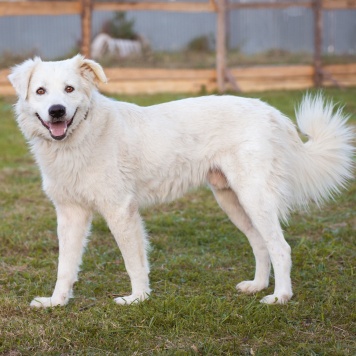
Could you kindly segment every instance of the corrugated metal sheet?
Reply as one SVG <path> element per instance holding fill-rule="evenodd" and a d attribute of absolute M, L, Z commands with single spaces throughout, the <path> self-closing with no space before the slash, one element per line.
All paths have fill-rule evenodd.
<path fill-rule="evenodd" d="M 251 54 L 265 51 L 271 49 L 280 49 L 292 52 L 313 52 L 313 17 L 311 9 L 301 8 L 291 8 L 280 10 L 242 10 L 230 12 L 230 49 L 238 48 L 244 53 Z M 47 59 L 52 59 L 65 56 L 75 49 L 80 41 L 80 16 L 29 16 L 27 17 L 0 17 L 0 54 L 6 51 L 20 54 L 34 51 Z M 128 12 L 128 18 L 135 18 L 135 29 L 148 40 L 153 50 L 162 51 L 178 51 L 184 48 L 190 40 L 202 35 L 215 36 L 215 13 L 186 13 L 142 12 Z M 351 54 L 356 54 L 356 10 L 346 10 L 344 11 L 325 11 L 324 16 L 324 39 L 323 50 L 340 54 L 346 53 Z M 93 34 L 98 33 L 104 21 L 111 17 L 113 13 L 103 12 L 95 12 L 93 18 Z"/>

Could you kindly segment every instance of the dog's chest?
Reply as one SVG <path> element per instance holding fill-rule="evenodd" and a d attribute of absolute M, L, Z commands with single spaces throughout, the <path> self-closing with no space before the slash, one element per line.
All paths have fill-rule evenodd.
<path fill-rule="evenodd" d="M 89 157 L 79 150 L 64 150 L 54 154 L 49 154 L 38 159 L 42 174 L 43 183 L 43 187 L 45 191 L 52 200 L 60 202 L 76 202 L 76 203 L 93 205 L 98 194 L 97 187 L 101 187 L 105 186 L 102 181 L 103 178 L 104 162 L 100 161 L 95 157 Z"/>

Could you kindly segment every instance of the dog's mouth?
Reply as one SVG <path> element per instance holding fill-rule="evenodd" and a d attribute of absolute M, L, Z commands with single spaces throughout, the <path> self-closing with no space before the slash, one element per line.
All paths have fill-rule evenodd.
<path fill-rule="evenodd" d="M 56 121 L 51 122 L 47 122 L 42 119 L 38 113 L 35 113 L 38 119 L 39 119 L 43 126 L 47 128 L 52 138 L 56 140 L 61 140 L 65 138 L 67 133 L 67 131 L 70 126 L 73 122 L 75 116 L 78 110 L 78 108 L 77 108 L 73 116 L 70 120 L 60 119 Z"/>

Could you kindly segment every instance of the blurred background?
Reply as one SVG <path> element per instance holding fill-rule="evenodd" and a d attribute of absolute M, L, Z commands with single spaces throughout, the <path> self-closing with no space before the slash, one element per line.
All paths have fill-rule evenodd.
<path fill-rule="evenodd" d="M 220 67 L 225 85 L 220 89 L 231 88 L 237 90 L 260 88 L 252 82 L 246 87 L 244 71 L 240 79 L 236 68 L 242 68 L 273 65 L 306 66 L 298 69 L 304 77 L 304 87 L 315 85 L 315 76 L 320 74 L 326 85 L 355 85 L 356 67 L 349 64 L 356 63 L 356 1 L 330 0 L 215 0 L 152 1 L 148 0 L 130 1 L 73 0 L 51 1 L 20 1 L 0 0 L 0 69 L 4 69 L 26 58 L 38 55 L 45 60 L 54 60 L 66 58 L 80 52 L 97 60 L 107 68 L 177 69 L 214 70 L 205 74 L 209 81 L 194 86 L 195 90 L 214 90 L 219 70 L 218 58 L 219 45 L 218 32 L 219 14 L 223 11 L 224 38 L 220 39 L 224 43 L 223 62 Z M 333 64 L 349 65 L 343 69 L 325 68 L 320 66 Z M 245 72 L 248 78 L 255 74 L 263 77 L 265 72 Z M 319 41 L 316 31 L 319 12 Z M 167 76 L 179 77 L 179 73 L 170 72 Z M 282 71 L 279 80 L 283 79 L 288 71 Z M 203 72 L 199 74 L 191 72 L 190 76 L 204 76 Z M 289 73 L 295 74 L 294 66 Z M 157 79 L 165 76 L 160 72 Z M 182 78 L 190 75 L 186 71 Z M 147 78 L 152 80 L 153 72 Z"/>

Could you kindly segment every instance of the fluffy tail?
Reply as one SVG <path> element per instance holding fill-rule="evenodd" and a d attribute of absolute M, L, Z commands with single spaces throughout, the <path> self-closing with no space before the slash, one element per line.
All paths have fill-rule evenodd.
<path fill-rule="evenodd" d="M 320 94 L 314 97 L 306 95 L 296 112 L 298 126 L 301 132 L 310 139 L 302 145 L 302 152 L 296 152 L 295 161 L 291 163 L 293 167 L 293 187 L 295 200 L 295 204 L 301 206 L 306 206 L 311 199 L 319 205 L 325 200 L 340 192 L 340 189 L 345 187 L 348 180 L 352 179 L 354 163 L 353 156 L 355 149 L 352 144 L 354 138 L 354 134 L 351 128 L 345 125 L 349 117 L 343 114 L 341 108 L 334 110 L 333 102 L 326 102 Z"/>

